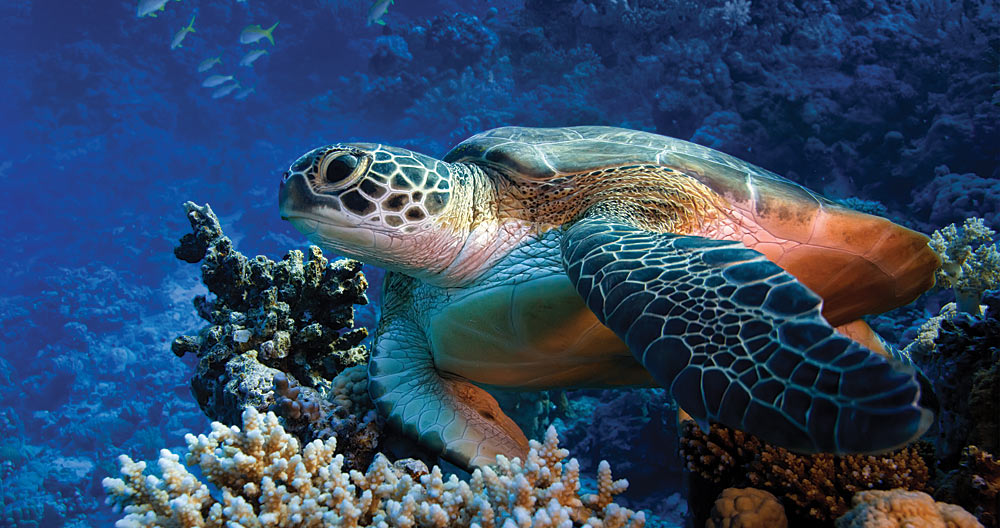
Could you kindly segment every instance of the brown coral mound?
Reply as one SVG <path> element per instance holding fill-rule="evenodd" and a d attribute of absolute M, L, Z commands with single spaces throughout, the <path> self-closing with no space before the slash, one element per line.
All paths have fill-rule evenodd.
<path fill-rule="evenodd" d="M 882 490 L 866 491 L 856 494 L 852 500 L 852 509 L 836 521 L 836 528 L 984 528 L 974 516 L 958 506 L 935 501 L 925 493 L 896 489 L 886 491 Z"/>
<path fill-rule="evenodd" d="M 714 503 L 711 517 L 706 524 L 706 528 L 788 528 L 788 522 L 784 508 L 775 496 L 765 491 L 753 488 L 726 488 Z"/>
<path fill-rule="evenodd" d="M 827 454 L 801 455 L 764 443 L 752 436 L 714 424 L 707 436 L 692 422 L 685 422 L 682 427 L 681 453 L 690 472 L 709 482 L 724 487 L 753 487 L 769 491 L 781 499 L 793 526 L 800 524 L 809 526 L 827 525 L 847 511 L 849 502 L 855 493 L 862 490 L 904 488 L 915 490 L 927 490 L 929 477 L 927 465 L 915 448 L 905 448 L 882 456 L 856 455 L 838 456 Z"/>

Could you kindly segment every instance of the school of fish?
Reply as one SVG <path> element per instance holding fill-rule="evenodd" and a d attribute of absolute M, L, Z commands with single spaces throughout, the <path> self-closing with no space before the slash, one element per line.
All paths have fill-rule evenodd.
<path fill-rule="evenodd" d="M 202 80 L 202 87 L 213 89 L 210 97 L 217 99 L 225 97 L 235 92 L 234 99 L 243 100 L 256 91 L 253 86 L 242 86 L 234 75 L 212 74 Z M 238 39 L 241 45 L 253 44 L 266 40 L 272 47 L 275 43 L 273 32 L 280 23 L 276 22 L 265 30 L 260 24 L 247 25 L 240 33 Z M 136 17 L 155 17 L 166 10 L 170 0 L 137 0 Z M 190 33 L 195 33 L 195 22 L 197 15 L 196 9 L 187 25 L 175 32 L 170 43 L 170 50 L 181 49 L 186 38 Z M 252 68 L 254 63 L 262 57 L 270 53 L 265 49 L 257 48 L 244 53 L 238 64 L 243 67 Z M 198 73 L 206 73 L 223 63 L 221 54 L 203 59 L 196 68 Z M 247 0 L 236 0 L 236 2 L 246 5 Z"/>
<path fill-rule="evenodd" d="M 242 86 L 234 75 L 213 74 L 203 79 L 201 86 L 214 89 L 211 95 L 212 99 L 219 99 L 235 92 L 234 99 L 241 100 L 256 92 L 253 86 Z M 266 40 L 273 46 L 275 45 L 273 33 L 280 22 L 276 22 L 265 30 L 260 24 L 247 25 L 240 33 L 238 39 L 242 45 L 254 44 Z M 136 17 L 157 17 L 159 13 L 164 12 L 170 0 L 137 0 Z M 383 18 L 395 0 L 374 0 L 367 13 L 366 25 L 385 25 Z M 170 43 L 170 50 L 181 48 L 188 34 L 195 33 L 195 22 L 197 14 L 195 9 L 188 24 L 175 32 Z M 246 52 L 238 62 L 238 66 L 251 68 L 258 59 L 270 53 L 267 49 L 257 48 Z M 209 72 L 222 63 L 222 57 L 218 55 L 203 59 L 197 66 L 197 73 Z M 246 6 L 247 0 L 234 0 Z"/>

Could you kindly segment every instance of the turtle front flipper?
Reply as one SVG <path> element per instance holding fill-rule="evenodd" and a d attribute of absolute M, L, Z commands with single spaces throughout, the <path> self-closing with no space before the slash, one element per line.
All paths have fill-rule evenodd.
<path fill-rule="evenodd" d="M 893 363 L 834 331 L 820 313 L 822 300 L 762 254 L 736 242 L 645 231 L 616 218 L 591 215 L 566 228 L 561 243 L 564 267 L 575 287 L 598 318 L 615 332 L 661 385 L 669 389 L 677 404 L 702 423 L 710 419 L 754 434 L 771 443 L 802 452 L 875 452 L 894 448 L 915 440 L 932 424 L 934 400 L 921 375 L 911 366 Z"/>
<path fill-rule="evenodd" d="M 424 331 L 414 320 L 404 304 L 387 296 L 376 337 L 373 356 L 369 364 L 369 392 L 379 411 L 394 426 L 426 448 L 439 453 L 446 459 L 465 468 L 494 463 L 497 454 L 524 459 L 528 451 L 528 440 L 518 426 L 502 411 L 494 398 L 482 389 L 463 379 L 437 372 Z M 408 280 L 398 274 L 388 274 L 385 281 Z"/>

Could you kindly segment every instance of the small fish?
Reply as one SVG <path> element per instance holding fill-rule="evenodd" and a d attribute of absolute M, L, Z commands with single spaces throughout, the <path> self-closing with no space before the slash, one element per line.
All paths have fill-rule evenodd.
<path fill-rule="evenodd" d="M 272 33 L 278 24 L 277 22 L 265 31 L 260 25 L 251 25 L 244 28 L 240 35 L 239 39 L 241 43 L 246 44 L 256 42 L 266 37 L 274 46 L 274 41 Z"/>
<path fill-rule="evenodd" d="M 244 99 L 255 91 L 254 87 L 246 87 L 237 92 L 234 98 L 240 100 Z"/>
<path fill-rule="evenodd" d="M 379 25 L 386 25 L 382 18 L 387 12 L 390 5 L 394 3 L 394 0 L 375 0 L 369 10 L 367 17 L 366 25 L 378 24 Z"/>
<path fill-rule="evenodd" d="M 195 32 L 194 26 L 193 26 L 195 19 L 196 14 L 193 14 L 188 26 L 181 29 L 175 34 L 173 39 L 171 43 L 171 49 L 175 49 L 182 46 L 181 44 L 188 33 L 192 33 Z"/>
<path fill-rule="evenodd" d="M 262 56 L 268 53 L 266 50 L 259 49 L 261 50 L 254 50 L 249 52 L 240 60 L 239 65 L 241 66 L 252 67 L 253 62 Z"/>
<path fill-rule="evenodd" d="M 235 78 L 231 75 L 224 76 L 222 75 L 212 75 L 203 81 L 202 86 L 205 87 L 215 87 L 227 82 Z"/>
<path fill-rule="evenodd" d="M 212 94 L 212 98 L 216 99 L 224 97 L 235 90 L 240 86 L 238 82 L 223 86 L 215 90 Z"/>
<path fill-rule="evenodd" d="M 170 0 L 139 0 L 137 7 L 137 17 L 141 17 L 146 16 L 155 17 L 157 16 L 156 11 L 161 11 L 165 10 L 165 6 Z"/>
<path fill-rule="evenodd" d="M 216 64 L 220 64 L 222 62 L 220 56 L 210 58 L 206 59 L 200 63 L 197 69 L 198 72 L 204 72 L 209 70 L 213 68 Z"/>

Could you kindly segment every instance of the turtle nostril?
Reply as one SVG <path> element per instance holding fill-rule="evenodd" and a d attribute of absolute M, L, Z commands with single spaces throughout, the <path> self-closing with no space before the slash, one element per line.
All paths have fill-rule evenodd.
<path fill-rule="evenodd" d="M 281 180 L 283 184 L 288 179 L 291 173 L 290 171 L 285 171 L 283 175 Z"/>

